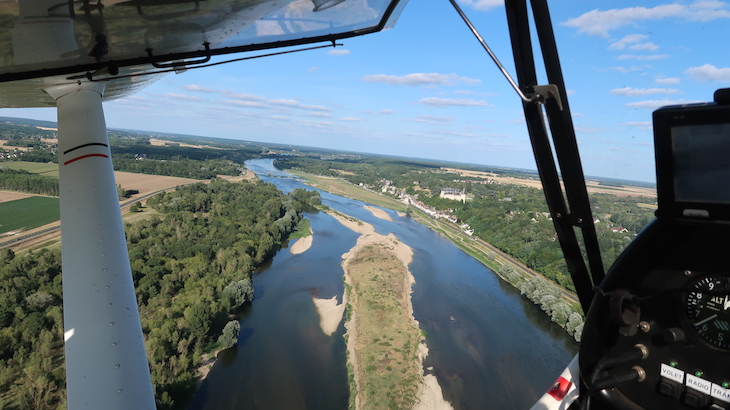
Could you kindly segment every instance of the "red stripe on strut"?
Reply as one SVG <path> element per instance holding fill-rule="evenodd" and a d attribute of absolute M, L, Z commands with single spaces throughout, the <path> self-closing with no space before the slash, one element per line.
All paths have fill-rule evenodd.
<path fill-rule="evenodd" d="M 573 384 L 561 376 L 557 379 L 552 388 L 547 391 L 548 394 L 558 401 L 562 401 L 565 397 L 569 391 Z"/>
<path fill-rule="evenodd" d="M 80 156 L 71 160 L 64 162 L 64 165 L 67 165 L 76 161 L 89 157 L 100 157 L 109 158 L 109 156 L 104 154 L 89 154 L 81 156 Z"/>

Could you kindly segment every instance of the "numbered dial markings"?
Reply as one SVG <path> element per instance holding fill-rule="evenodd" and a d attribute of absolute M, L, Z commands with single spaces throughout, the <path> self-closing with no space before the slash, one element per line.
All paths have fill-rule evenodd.
<path fill-rule="evenodd" d="M 687 293 L 685 305 L 688 322 L 693 331 L 699 338 L 713 347 L 725 350 L 730 350 L 730 278 L 720 275 L 708 275 L 690 283 L 691 290 Z"/>

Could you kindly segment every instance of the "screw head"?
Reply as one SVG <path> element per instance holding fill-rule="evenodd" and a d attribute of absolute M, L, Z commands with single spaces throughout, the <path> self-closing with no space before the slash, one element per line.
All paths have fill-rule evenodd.
<path fill-rule="evenodd" d="M 647 332 L 651 329 L 651 327 L 649 323 L 645 321 L 641 321 L 639 324 L 639 328 L 641 331 L 646 333 Z"/>

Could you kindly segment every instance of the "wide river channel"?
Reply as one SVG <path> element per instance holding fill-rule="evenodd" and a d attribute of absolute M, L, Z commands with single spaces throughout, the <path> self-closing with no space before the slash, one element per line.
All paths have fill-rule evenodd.
<path fill-rule="evenodd" d="M 457 409 L 525 409 L 530 407 L 552 383 L 577 352 L 577 344 L 536 306 L 487 268 L 435 232 L 408 217 L 401 217 L 394 211 L 386 210 L 395 222 L 379 219 L 366 209 L 363 202 L 321 192 L 323 203 L 336 210 L 371 224 L 382 234 L 392 233 L 414 250 L 414 257 L 410 269 L 415 278 L 412 297 L 415 318 L 426 332 L 429 351 L 424 367 L 437 378 L 447 400 Z M 194 399 L 190 409 L 347 409 L 349 397 L 343 323 L 331 337 L 322 333 L 312 297 L 341 299 L 343 292 L 341 256 L 355 245 L 358 235 L 323 212 L 306 214 L 314 233 L 313 245 L 308 251 L 295 256 L 285 247 L 253 276 L 255 299 L 240 317 L 241 329 L 238 346 L 222 352 Z M 245 164 L 263 180 L 272 183 L 285 193 L 297 188 L 312 189 L 290 174 L 276 170 L 271 159 L 250 161 Z"/>

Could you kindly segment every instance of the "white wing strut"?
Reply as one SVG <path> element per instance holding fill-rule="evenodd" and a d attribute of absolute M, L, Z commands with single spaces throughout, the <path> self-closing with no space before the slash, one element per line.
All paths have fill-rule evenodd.
<path fill-rule="evenodd" d="M 149 370 L 131 273 L 102 106 L 103 83 L 84 83 L 48 87 L 45 91 L 57 100 L 58 112 L 58 131 L 64 313 L 66 368 L 68 405 L 69 409 L 147 409 L 155 407 Z"/>

